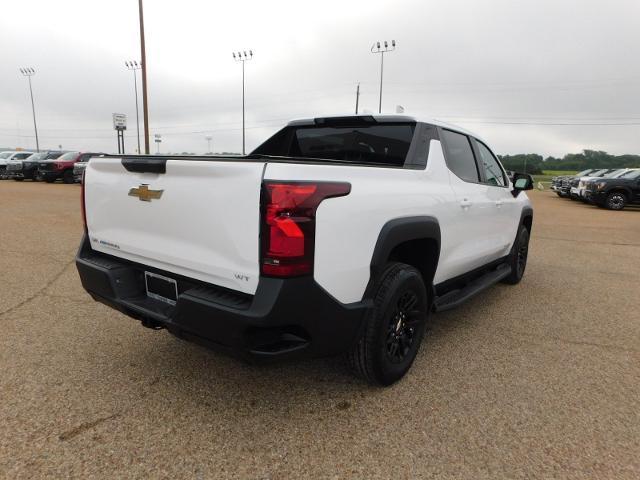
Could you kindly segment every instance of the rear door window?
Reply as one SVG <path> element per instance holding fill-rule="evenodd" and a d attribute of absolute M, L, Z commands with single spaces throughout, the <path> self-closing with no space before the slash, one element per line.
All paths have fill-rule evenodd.
<path fill-rule="evenodd" d="M 448 130 L 442 129 L 442 135 L 446 156 L 446 162 L 449 169 L 460 178 L 465 181 L 470 182 L 479 183 L 480 177 L 470 141 L 466 135 Z"/>

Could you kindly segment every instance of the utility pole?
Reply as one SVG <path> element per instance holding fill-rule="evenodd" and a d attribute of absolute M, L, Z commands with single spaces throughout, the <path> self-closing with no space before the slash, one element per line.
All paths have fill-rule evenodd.
<path fill-rule="evenodd" d="M 241 52 L 233 52 L 233 56 L 234 60 L 242 63 L 242 155 L 245 155 L 245 62 L 253 59 L 253 51 L 249 49 L 249 55 L 246 50 Z"/>
<path fill-rule="evenodd" d="M 21 68 L 19 69 L 22 74 L 28 78 L 28 79 L 32 109 L 34 127 L 36 144 L 36 149 L 39 153 L 39 142 L 37 129 L 35 109 L 32 88 L 31 76 L 35 75 L 35 70 L 30 67 L 26 68 Z"/>
<path fill-rule="evenodd" d="M 136 71 L 142 68 L 142 65 L 135 61 L 126 61 L 125 64 L 127 68 L 133 72 L 135 97 L 136 113 L 137 140 L 138 150 L 138 154 L 141 154 L 140 140 L 139 117 L 138 103 L 137 82 L 137 75 Z"/>
<path fill-rule="evenodd" d="M 360 83 L 357 84 L 356 97 L 355 113 L 356 115 L 358 114 L 359 106 L 360 86 Z"/>
<path fill-rule="evenodd" d="M 211 148 L 211 141 L 213 137 L 210 135 L 208 135 L 204 137 L 207 141 L 208 147 L 207 153 L 212 153 Z"/>
<path fill-rule="evenodd" d="M 383 46 L 381 46 L 381 42 L 376 42 L 371 48 L 371 52 L 377 54 L 381 54 L 380 82 L 379 105 L 379 113 L 381 113 L 382 99 L 383 76 L 384 60 L 384 53 L 395 51 L 396 45 L 395 39 L 391 41 L 391 47 L 386 40 L 383 42 Z"/>
<path fill-rule="evenodd" d="M 144 21 L 143 12 L 143 4 L 142 0 L 138 0 L 139 6 L 140 41 L 141 51 L 142 86 L 143 88 L 143 112 L 144 128 L 145 150 L 145 154 L 150 154 L 149 143 L 149 131 L 147 85 L 147 65 L 145 47 Z"/>

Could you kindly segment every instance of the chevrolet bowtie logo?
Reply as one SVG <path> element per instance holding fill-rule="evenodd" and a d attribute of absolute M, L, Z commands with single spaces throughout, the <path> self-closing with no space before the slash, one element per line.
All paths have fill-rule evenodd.
<path fill-rule="evenodd" d="M 137 188 L 130 188 L 128 195 L 138 197 L 140 201 L 144 201 L 149 202 L 154 199 L 160 199 L 164 190 L 150 190 L 148 184 L 142 184 Z"/>

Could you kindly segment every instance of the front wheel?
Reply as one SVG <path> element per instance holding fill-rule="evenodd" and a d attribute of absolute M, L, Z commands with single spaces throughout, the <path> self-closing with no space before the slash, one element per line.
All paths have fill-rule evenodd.
<path fill-rule="evenodd" d="M 529 236 L 529 231 L 525 225 L 521 225 L 519 228 L 517 237 L 509 257 L 509 264 L 511 268 L 511 274 L 502 281 L 505 283 L 514 285 L 520 282 L 524 274 L 526 267 L 528 255 Z"/>
<path fill-rule="evenodd" d="M 348 355 L 348 362 L 355 373 L 370 383 L 385 386 L 392 384 L 402 378 L 410 368 L 417 354 L 424 335 L 428 316 L 428 295 L 420 272 L 410 265 L 399 263 L 391 263 L 386 268 L 376 286 L 373 307 L 366 317 L 363 331 Z"/>
<path fill-rule="evenodd" d="M 626 197 L 623 193 L 619 192 L 612 192 L 607 196 L 606 203 L 606 207 L 611 210 L 621 210 L 625 207 L 627 202 Z"/>
<path fill-rule="evenodd" d="M 71 184 L 75 183 L 74 175 L 72 170 L 66 170 L 63 175 L 63 183 L 67 184 Z"/>

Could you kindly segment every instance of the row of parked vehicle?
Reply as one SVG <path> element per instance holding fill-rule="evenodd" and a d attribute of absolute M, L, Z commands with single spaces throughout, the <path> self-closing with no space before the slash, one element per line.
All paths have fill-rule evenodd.
<path fill-rule="evenodd" d="M 43 181 L 50 183 L 60 180 L 64 183 L 71 184 L 80 182 L 87 162 L 91 157 L 101 155 L 101 153 L 70 151 L 45 151 L 36 153 L 27 151 L 2 151 L 0 155 L 0 179 L 12 179 L 16 181 L 30 180 L 35 181 Z"/>
<path fill-rule="evenodd" d="M 588 169 L 573 175 L 558 176 L 553 178 L 551 189 L 561 197 L 584 201 L 605 208 L 613 210 L 622 210 L 628 205 L 640 205 L 640 168 L 622 168 L 618 169 Z"/>

